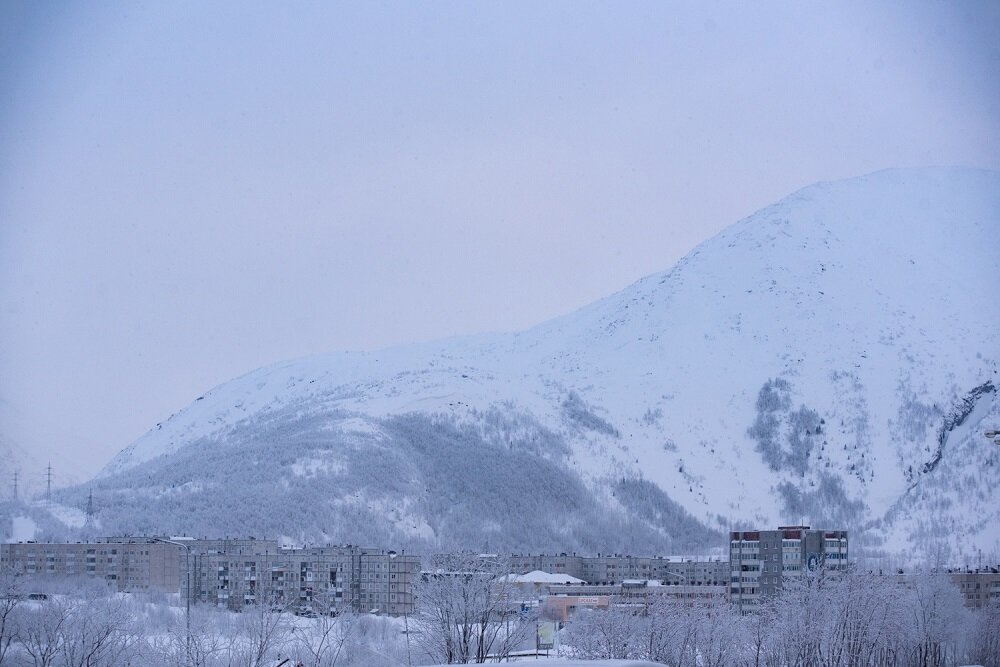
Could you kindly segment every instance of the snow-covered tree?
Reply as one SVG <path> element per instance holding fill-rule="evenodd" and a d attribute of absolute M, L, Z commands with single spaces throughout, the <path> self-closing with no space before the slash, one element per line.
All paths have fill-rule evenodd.
<path fill-rule="evenodd" d="M 912 663 L 920 667 L 941 667 L 950 663 L 971 620 L 970 612 L 965 608 L 962 594 L 945 574 L 929 574 L 915 577 L 914 599 L 910 606 L 910 617 L 915 634 L 915 643 L 911 659 Z"/>
<path fill-rule="evenodd" d="M 492 658 L 504 658 L 534 626 L 520 617 L 520 605 L 515 591 L 509 559 L 502 557 L 462 554 L 448 556 L 438 561 L 435 570 L 424 573 L 414 587 L 417 610 L 412 622 L 422 651 L 435 660 L 447 663 L 482 663 Z"/>
<path fill-rule="evenodd" d="M 583 609 L 576 615 L 566 632 L 563 641 L 569 646 L 574 657 L 586 660 L 625 659 L 634 659 L 643 655 L 645 650 L 644 638 L 648 637 L 649 619 L 640 617 L 634 609 L 612 605 L 610 609 Z"/>

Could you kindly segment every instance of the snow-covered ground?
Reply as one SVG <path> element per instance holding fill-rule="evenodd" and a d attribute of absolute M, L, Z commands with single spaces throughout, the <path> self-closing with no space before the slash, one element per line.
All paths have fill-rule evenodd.
<path fill-rule="evenodd" d="M 659 667 L 657 663 L 653 663 L 644 661 L 624 660 L 592 660 L 588 661 L 580 660 L 569 660 L 561 658 L 539 656 L 537 657 L 512 658 L 510 662 L 522 662 L 526 664 L 539 664 L 548 667 Z M 446 667 L 443 665 L 433 666 L 436 667 Z"/>
<path fill-rule="evenodd" d="M 80 528 L 84 526 L 86 522 L 86 513 L 81 509 L 60 504 L 55 502 L 41 501 L 35 501 L 33 506 L 47 511 L 64 524 L 73 528 Z"/>

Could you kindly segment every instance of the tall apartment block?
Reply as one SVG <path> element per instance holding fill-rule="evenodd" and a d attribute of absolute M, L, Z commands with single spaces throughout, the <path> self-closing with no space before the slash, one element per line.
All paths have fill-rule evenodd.
<path fill-rule="evenodd" d="M 776 530 L 756 531 L 735 531 L 730 533 L 730 600 L 743 612 L 752 611 L 761 600 L 780 591 L 783 580 L 789 577 L 800 576 L 803 572 L 823 570 L 839 571 L 846 570 L 848 561 L 848 531 L 838 530 L 816 530 L 806 526 L 783 526 Z"/>

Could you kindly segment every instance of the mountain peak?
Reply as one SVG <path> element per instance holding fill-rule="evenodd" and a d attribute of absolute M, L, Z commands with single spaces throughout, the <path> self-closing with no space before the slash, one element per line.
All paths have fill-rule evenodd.
<path fill-rule="evenodd" d="M 946 542 L 959 526 L 969 539 L 951 549 L 993 548 L 998 542 L 995 498 L 1000 462 L 974 424 L 999 417 L 994 385 L 1000 353 L 1000 317 L 993 292 L 1000 256 L 996 251 L 1000 204 L 1000 173 L 965 168 L 890 169 L 854 179 L 814 184 L 746 218 L 700 245 L 675 266 L 586 307 L 516 334 L 470 337 L 368 353 L 325 355 L 262 368 L 215 388 L 126 448 L 103 471 L 98 484 L 122 508 L 104 523 L 131 530 L 167 505 L 170 527 L 191 532 L 223 521 L 217 499 L 233 504 L 250 492 L 266 499 L 267 517 L 248 520 L 247 532 L 321 533 L 334 542 L 381 538 L 419 544 L 601 550 L 602 528 L 618 524 L 615 549 L 708 548 L 731 525 L 811 520 L 863 532 L 868 547 L 900 551 L 930 536 Z M 307 510 L 294 504 L 301 495 L 315 506 Z"/>

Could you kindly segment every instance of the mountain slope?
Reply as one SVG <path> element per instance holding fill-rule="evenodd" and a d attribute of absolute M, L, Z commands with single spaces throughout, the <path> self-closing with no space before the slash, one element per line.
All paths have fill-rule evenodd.
<path fill-rule="evenodd" d="M 998 454 L 981 435 L 980 423 L 1000 421 L 995 383 L 1000 350 L 1000 318 L 993 286 L 1000 267 L 1000 175 L 963 169 L 888 170 L 857 179 L 811 186 L 726 229 L 671 268 L 590 306 L 521 333 L 463 338 L 374 352 L 319 356 L 266 367 L 215 388 L 123 450 L 93 483 L 105 525 L 124 530 L 173 530 L 283 533 L 295 539 L 404 541 L 415 546 L 493 545 L 513 549 L 654 550 L 703 549 L 725 543 L 720 531 L 736 525 L 807 521 L 865 531 L 865 541 L 895 552 L 945 535 L 954 555 L 998 547 Z M 68 501 L 83 493 L 82 488 L 65 492 Z"/>

